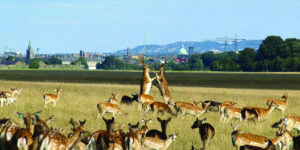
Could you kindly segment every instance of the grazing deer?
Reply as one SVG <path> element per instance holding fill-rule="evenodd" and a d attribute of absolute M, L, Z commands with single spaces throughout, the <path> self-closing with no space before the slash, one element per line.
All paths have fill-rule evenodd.
<path fill-rule="evenodd" d="M 144 69 L 143 70 L 143 76 L 141 81 L 140 90 L 140 94 L 147 94 L 147 96 L 150 92 L 151 87 L 152 85 L 152 81 L 156 79 L 156 77 L 152 78 L 150 77 L 149 72 L 150 71 L 151 71 L 150 67 L 146 64 L 145 63 L 142 55 L 139 55 L 140 64 L 142 64 Z"/>
<path fill-rule="evenodd" d="M 244 145 L 246 146 L 242 146 L 241 145 L 240 150 L 276 150 L 276 149 L 275 145 L 271 142 L 273 141 L 268 140 L 270 141 L 265 141 L 265 144 L 268 146 L 266 148 L 262 148 L 254 146 Z"/>
<path fill-rule="evenodd" d="M 284 97 L 284 100 L 270 99 L 268 99 L 266 103 L 269 107 L 273 101 L 274 104 L 276 104 L 276 107 L 274 108 L 281 110 L 283 114 L 288 104 L 288 93 L 284 93 L 282 97 L 283 99 Z"/>
<path fill-rule="evenodd" d="M 262 148 L 266 148 L 268 143 L 265 142 L 270 140 L 266 137 L 258 135 L 251 134 L 245 133 L 242 131 L 237 130 L 237 127 L 238 129 L 239 125 L 234 126 L 231 124 L 232 127 L 234 131 L 231 134 L 233 146 L 235 146 L 237 150 L 240 150 L 240 147 L 245 145 L 258 147 Z"/>
<path fill-rule="evenodd" d="M 280 150 L 289 150 L 291 145 L 293 144 L 293 139 L 292 135 L 289 131 L 285 130 L 280 130 L 277 134 L 276 133 L 277 137 L 271 140 L 274 145 L 279 145 Z"/>
<path fill-rule="evenodd" d="M 219 109 L 220 120 L 223 120 L 224 116 L 224 112 L 225 108 L 230 107 L 235 107 L 237 103 L 235 102 L 230 101 L 226 101 L 221 104 L 219 106 L 218 111 Z"/>
<path fill-rule="evenodd" d="M 162 139 L 162 140 L 166 140 L 167 139 L 167 135 L 166 132 L 168 123 L 170 122 L 172 118 L 171 117 L 166 120 L 161 120 L 161 118 L 157 117 L 157 120 L 160 122 L 162 131 L 161 132 L 155 129 L 150 130 L 146 133 L 146 137 L 150 137 Z"/>
<path fill-rule="evenodd" d="M 174 103 L 173 102 L 169 102 L 169 105 L 173 105 L 175 110 L 176 110 L 176 115 L 179 111 L 179 107 L 184 106 L 188 106 L 186 105 L 193 106 L 195 105 L 193 104 L 188 102 L 178 101 Z"/>
<path fill-rule="evenodd" d="M 148 126 L 149 125 L 147 124 L 152 122 L 152 119 L 147 119 L 149 120 L 145 119 L 142 119 L 142 122 L 144 122 L 144 124 L 141 128 L 141 132 L 142 136 L 146 134 L 149 130 Z"/>
<path fill-rule="evenodd" d="M 192 129 L 199 128 L 199 132 L 203 145 L 203 149 L 206 149 L 213 137 L 214 137 L 215 133 L 214 127 L 208 123 L 205 123 L 206 119 L 205 117 L 203 120 L 200 120 L 197 118 L 193 125 L 191 127 Z"/>
<path fill-rule="evenodd" d="M 115 118 L 116 114 L 122 115 L 126 114 L 124 115 L 127 115 L 127 113 L 124 113 L 120 108 L 118 105 L 110 103 L 111 102 L 99 102 L 101 103 L 97 104 L 97 107 L 99 112 L 97 118 L 99 118 L 99 117 L 104 115 L 106 113 L 112 113 Z"/>
<path fill-rule="evenodd" d="M 131 104 L 135 101 L 138 102 L 138 96 L 139 98 L 138 94 L 132 94 L 132 98 L 126 95 L 123 96 L 121 100 L 121 103 L 124 104 Z"/>
<path fill-rule="evenodd" d="M 174 109 L 178 110 L 179 113 L 180 111 L 180 117 L 181 117 L 186 114 L 190 114 L 195 116 L 198 117 L 204 113 L 205 113 L 210 104 L 211 103 L 204 103 L 204 104 L 203 108 L 199 108 L 197 105 L 189 105 L 191 104 L 181 105 L 179 106 L 175 105 L 176 108 Z"/>
<path fill-rule="evenodd" d="M 221 105 L 221 103 L 216 101 L 208 100 L 202 102 L 202 106 L 203 108 L 205 103 L 209 103 L 209 105 L 208 110 L 212 112 L 218 112 L 219 110 L 219 105 Z"/>
<path fill-rule="evenodd" d="M 156 72 L 156 78 L 158 82 L 158 87 L 161 94 L 161 96 L 163 96 L 164 101 L 167 105 L 171 101 L 171 97 L 170 92 L 168 87 L 168 83 L 167 79 L 165 75 L 165 67 L 168 61 L 168 60 L 166 57 L 164 63 L 160 65 L 160 66 L 156 69 L 160 71 L 160 75 L 159 76 Z"/>
<path fill-rule="evenodd" d="M 242 112 L 241 114 L 242 109 L 241 108 L 233 107 L 226 107 L 225 109 L 224 107 L 223 113 L 223 117 L 224 121 L 228 120 L 229 122 L 232 118 L 236 118 L 240 120 L 241 122 L 242 120 Z M 222 121 L 222 116 L 221 119 Z"/>
<path fill-rule="evenodd" d="M 48 103 L 53 103 L 55 107 L 56 105 L 56 104 L 59 99 L 60 95 L 60 94 L 64 91 L 60 89 L 62 88 L 59 88 L 55 90 L 56 94 L 49 94 L 51 93 L 44 94 L 43 98 L 44 96 L 44 106 L 46 107 Z"/>
<path fill-rule="evenodd" d="M 159 150 L 166 150 L 173 141 L 176 141 L 178 134 L 172 134 L 165 140 L 163 140 L 158 138 L 148 137 L 144 137 L 142 140 L 143 149 L 150 150 L 154 149 Z"/>
<path fill-rule="evenodd" d="M 25 150 L 29 149 L 29 146 L 31 146 L 33 142 L 33 137 L 32 139 L 34 128 L 32 125 L 34 124 L 36 119 L 35 116 L 39 116 L 40 115 L 42 111 L 37 111 L 39 112 L 32 113 L 32 114 L 28 112 L 26 115 L 21 114 L 23 113 L 17 112 L 16 112 L 19 118 L 23 119 L 24 123 L 26 126 L 26 128 L 22 128 L 18 129 L 12 137 L 11 141 L 11 145 L 10 149 L 15 150 L 19 149 L 18 150 L 22 149 Z M 33 123 L 32 121 L 33 119 Z"/>
<path fill-rule="evenodd" d="M 167 113 L 173 116 L 176 116 L 175 112 L 174 114 L 173 112 L 167 104 L 160 102 L 155 102 L 151 103 L 151 104 L 147 106 L 145 113 L 149 111 L 149 110 L 153 111 L 154 114 L 158 114 L 158 112 L 161 112 L 162 114 Z"/>
<path fill-rule="evenodd" d="M 117 99 L 119 95 L 119 93 L 112 93 L 112 97 L 109 98 L 108 101 L 109 102 L 113 104 L 118 104 L 118 100 Z"/>

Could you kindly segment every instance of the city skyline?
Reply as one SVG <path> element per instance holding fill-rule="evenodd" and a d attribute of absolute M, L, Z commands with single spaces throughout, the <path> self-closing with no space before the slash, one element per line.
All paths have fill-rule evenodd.
<path fill-rule="evenodd" d="M 181 0 L 177 1 L 168 0 L 164 1 L 152 0 L 154 1 L 139 1 L 135 0 L 131 1 L 80 1 L 66 0 L 60 1 L 56 0 L 50 1 L 39 1 L 35 0 L 27 1 L 24 0 L 12 1 L 5 0 L 0 3 L 0 25 L 0 50 L 6 47 L 25 53 L 29 40 L 33 43 L 33 49 L 40 48 L 40 53 L 72 53 L 77 52 L 81 49 L 93 52 L 109 52 L 145 44 L 157 44 L 162 45 L 179 41 L 201 41 L 218 37 L 234 37 L 237 33 L 239 37 L 247 39 L 263 39 L 269 35 L 278 35 L 284 38 L 300 38 L 300 33 L 298 29 L 300 23 L 297 19 L 297 14 L 300 3 L 294 0 L 282 1 L 265 0 L 267 1 L 247 0 L 242 2 L 237 0 L 219 1 L 197 0 L 185 1 Z"/>

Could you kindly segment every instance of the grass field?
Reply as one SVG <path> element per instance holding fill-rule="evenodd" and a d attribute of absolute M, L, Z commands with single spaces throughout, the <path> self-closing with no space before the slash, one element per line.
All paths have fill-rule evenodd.
<path fill-rule="evenodd" d="M 49 124 L 54 127 L 64 127 L 69 134 L 71 125 L 67 124 L 71 116 L 77 119 L 88 119 L 84 129 L 91 131 L 101 129 L 105 129 L 105 125 L 102 119 L 96 119 L 97 113 L 96 104 L 101 101 L 106 101 L 112 92 L 119 92 L 121 96 L 139 92 L 139 81 L 141 77 L 141 72 L 89 71 L 87 72 L 81 71 L 4 71 L 0 70 L 0 90 L 7 90 L 11 87 L 18 87 L 24 89 L 15 104 L 0 109 L 0 117 L 9 117 L 21 123 L 22 121 L 17 118 L 16 111 L 22 112 L 43 110 L 42 117 L 45 118 L 52 114 L 56 117 L 57 121 Z M 248 105 L 255 106 L 266 107 L 265 101 L 269 98 L 280 98 L 283 92 L 289 92 L 289 104 L 288 108 L 284 114 L 276 110 L 272 113 L 266 121 L 257 124 L 245 122 L 241 124 L 240 129 L 246 132 L 255 134 L 264 135 L 270 138 L 274 138 L 276 129 L 272 129 L 270 125 L 287 114 L 296 115 L 300 115 L 300 74 L 296 73 L 224 73 L 183 73 L 173 72 L 167 74 L 170 84 L 170 90 L 174 101 L 187 101 L 189 102 L 210 99 L 218 101 L 232 100 L 238 102 L 240 107 Z M 187 115 L 183 118 L 173 118 L 168 127 L 167 134 L 179 133 L 178 140 L 170 145 L 169 149 L 181 150 L 184 149 L 190 149 L 193 142 L 196 147 L 200 148 L 202 145 L 197 129 L 192 130 L 191 126 L 195 120 L 194 116 Z M 220 123 L 218 113 L 208 112 L 199 118 L 207 117 L 207 122 L 213 125 L 216 131 L 216 135 L 211 144 L 209 149 L 214 150 L 229 150 L 234 149 L 232 145 L 230 135 L 232 131 L 229 123 Z M 121 109 L 128 113 L 128 116 L 117 116 L 116 123 L 135 123 L 142 120 L 142 116 L 137 109 L 136 102 L 132 107 L 121 105 Z M 60 85 L 64 91 L 61 96 L 60 100 L 55 108 L 50 105 L 46 108 L 43 107 L 43 94 L 51 92 Z M 155 116 L 150 113 L 148 117 L 154 120 L 148 127 L 160 130 L 160 126 Z M 163 101 L 156 88 L 152 88 L 151 93 L 154 97 L 156 101 Z M 165 119 L 169 117 L 168 115 L 158 115 Z M 107 118 L 112 116 L 109 114 L 105 114 Z M 38 82 L 28 82 L 30 81 L 40 81 Z M 293 135 L 297 133 L 292 131 Z M 70 83 L 73 81 L 77 83 Z"/>

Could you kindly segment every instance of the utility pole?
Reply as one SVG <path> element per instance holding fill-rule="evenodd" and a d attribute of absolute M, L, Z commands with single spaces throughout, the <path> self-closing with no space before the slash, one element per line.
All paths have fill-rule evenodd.
<path fill-rule="evenodd" d="M 237 52 L 238 48 L 238 41 L 244 41 L 246 39 L 241 39 L 237 38 L 237 34 L 232 42 L 236 43 L 235 44 L 235 52 Z"/>

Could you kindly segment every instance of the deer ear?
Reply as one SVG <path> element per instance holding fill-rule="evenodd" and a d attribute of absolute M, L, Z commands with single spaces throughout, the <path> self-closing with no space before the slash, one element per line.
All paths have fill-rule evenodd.
<path fill-rule="evenodd" d="M 24 118 L 24 115 L 22 113 L 18 112 L 16 112 L 19 118 L 22 119 Z"/>
<path fill-rule="evenodd" d="M 201 121 L 202 124 L 206 122 L 206 118 Z"/>
<path fill-rule="evenodd" d="M 39 116 L 40 116 L 41 112 L 42 114 L 42 109 L 41 111 L 35 112 L 34 115 Z"/>

